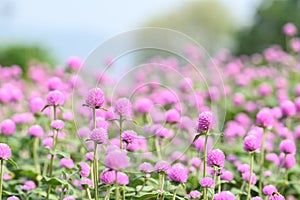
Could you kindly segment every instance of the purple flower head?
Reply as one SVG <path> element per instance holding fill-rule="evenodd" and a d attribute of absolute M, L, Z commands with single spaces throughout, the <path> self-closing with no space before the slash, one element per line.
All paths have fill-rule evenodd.
<path fill-rule="evenodd" d="M 50 91 L 47 96 L 47 102 L 49 106 L 60 106 L 64 104 L 65 98 L 63 93 L 57 90 L 53 90 L 55 91 Z"/>
<path fill-rule="evenodd" d="M 88 164 L 84 162 L 79 162 L 80 170 L 80 175 L 83 177 L 88 177 L 90 174 L 90 168 Z"/>
<path fill-rule="evenodd" d="M 209 166 L 213 166 L 222 167 L 224 166 L 225 159 L 225 155 L 224 154 L 221 150 L 217 149 L 213 150 L 208 154 L 207 159 L 207 163 Z"/>
<path fill-rule="evenodd" d="M 71 56 L 73 57 L 69 57 L 67 61 L 67 67 L 70 69 L 75 70 L 79 70 L 83 62 L 79 57 Z"/>
<path fill-rule="evenodd" d="M 64 167 L 70 169 L 74 167 L 74 163 L 72 159 L 70 158 L 71 159 L 64 158 L 63 157 L 60 161 L 59 165 L 62 167 Z"/>
<path fill-rule="evenodd" d="M 129 178 L 125 173 L 121 172 L 117 172 L 117 177 L 118 181 L 117 179 L 119 185 L 125 185 L 129 184 Z"/>
<path fill-rule="evenodd" d="M 199 133 L 203 133 L 208 131 L 209 130 L 213 129 L 215 125 L 215 118 L 212 112 L 208 111 L 207 111 L 200 113 L 199 117 L 198 122 L 197 132 Z"/>
<path fill-rule="evenodd" d="M 281 167 L 283 162 L 283 167 L 286 169 L 288 169 L 293 168 L 296 164 L 296 160 L 294 155 L 292 154 L 286 154 L 286 158 L 285 155 L 283 154 L 281 154 L 279 158 L 278 166 L 279 164 L 279 167 L 280 165 Z M 285 157 L 285 159 L 283 158 Z"/>
<path fill-rule="evenodd" d="M 93 130 L 92 131 L 90 135 L 90 139 L 95 142 L 99 144 L 106 144 L 108 140 L 108 135 L 107 130 L 106 130 L 102 128 L 97 128 Z"/>
<path fill-rule="evenodd" d="M 215 194 L 214 199 L 215 200 L 235 200 L 235 197 L 231 192 L 227 191 L 223 191 L 217 194 Z"/>
<path fill-rule="evenodd" d="M 155 135 L 162 138 L 167 138 L 169 135 L 169 130 L 166 128 L 162 127 L 158 127 L 155 131 Z"/>
<path fill-rule="evenodd" d="M 47 147 L 52 148 L 53 144 L 53 138 L 51 137 L 47 137 L 45 138 L 44 138 L 42 142 L 43 146 Z"/>
<path fill-rule="evenodd" d="M 155 171 L 160 172 L 166 172 L 171 168 L 170 164 L 166 161 L 158 161 L 155 166 Z"/>
<path fill-rule="evenodd" d="M 293 36 L 297 34 L 297 27 L 292 23 L 286 23 L 283 27 L 283 33 L 288 36 Z"/>
<path fill-rule="evenodd" d="M 105 100 L 103 91 L 99 88 L 94 88 L 90 90 L 89 90 L 88 94 L 86 98 L 86 104 L 90 107 L 92 107 L 98 109 L 102 107 L 104 103 Z"/>
<path fill-rule="evenodd" d="M 100 180 L 103 184 L 110 185 L 114 184 L 116 179 L 116 172 L 108 169 L 104 169 L 101 173 L 100 176 Z"/>
<path fill-rule="evenodd" d="M 232 173 L 229 171 L 223 171 L 220 178 L 222 179 L 220 180 L 231 181 L 232 181 L 234 177 Z"/>
<path fill-rule="evenodd" d="M 1 143 L 0 144 L 0 159 L 3 160 L 7 160 L 11 157 L 12 153 L 10 148 L 7 144 Z"/>
<path fill-rule="evenodd" d="M 138 99 L 135 104 L 135 109 L 138 113 L 143 114 L 148 113 L 152 107 L 153 106 L 153 102 L 149 99 L 145 98 L 140 98 L 142 99 Z"/>
<path fill-rule="evenodd" d="M 256 196 L 257 197 L 253 197 L 249 200 L 264 200 L 260 197 Z"/>
<path fill-rule="evenodd" d="M 242 174 L 242 177 L 244 180 L 249 182 L 250 176 L 250 172 L 246 172 Z M 254 185 L 256 184 L 256 176 L 253 172 L 252 175 L 252 179 L 251 184 Z"/>
<path fill-rule="evenodd" d="M 24 185 L 20 187 L 21 190 L 30 191 L 36 188 L 36 185 L 34 181 L 28 180 L 29 181 L 25 181 Z"/>
<path fill-rule="evenodd" d="M 62 200 L 75 200 L 75 198 L 70 196 L 66 197 Z"/>
<path fill-rule="evenodd" d="M 269 196 L 268 200 L 285 200 L 285 199 L 279 192 L 275 192 L 270 196 Z"/>
<path fill-rule="evenodd" d="M 269 196 L 273 194 L 273 193 L 278 191 L 276 187 L 272 185 L 266 185 L 263 189 L 262 191 L 264 194 Z"/>
<path fill-rule="evenodd" d="M 130 164 L 129 162 L 129 158 L 127 157 L 126 152 L 122 150 L 117 149 L 109 152 L 108 153 L 105 158 L 105 166 L 108 168 L 115 170 L 119 170 L 127 168 Z"/>
<path fill-rule="evenodd" d="M 122 116 L 128 117 L 131 116 L 132 112 L 132 107 L 130 101 L 126 98 L 121 98 L 117 100 L 114 106 L 114 111 L 117 115 Z"/>
<path fill-rule="evenodd" d="M 197 168 L 198 167 L 200 167 L 201 163 L 201 159 L 197 157 L 195 157 L 191 159 L 190 162 L 191 165 Z"/>
<path fill-rule="evenodd" d="M 60 130 L 64 128 L 65 123 L 61 120 L 54 120 L 53 122 L 52 120 L 50 127 L 51 125 L 51 128 L 58 130 Z"/>
<path fill-rule="evenodd" d="M 201 186 L 201 187 L 206 188 L 213 188 L 215 185 L 214 180 L 212 178 L 208 177 L 205 177 L 201 179 L 199 183 Z"/>
<path fill-rule="evenodd" d="M 44 135 L 44 131 L 42 127 L 38 125 L 34 125 L 30 127 L 28 132 L 29 134 L 30 135 L 34 137 L 39 137 L 39 138 L 43 136 Z"/>
<path fill-rule="evenodd" d="M 272 113 L 270 109 L 268 108 L 262 108 L 264 109 L 260 110 L 256 116 L 256 123 L 260 126 L 267 128 L 271 128 L 273 126 L 274 122 L 273 114 Z"/>
<path fill-rule="evenodd" d="M 19 198 L 15 196 L 10 196 L 12 197 L 8 197 L 7 200 L 19 200 Z"/>
<path fill-rule="evenodd" d="M 145 162 L 141 164 L 140 163 L 139 169 L 140 171 L 146 173 L 150 173 L 154 171 L 154 169 L 152 165 L 149 163 Z"/>
<path fill-rule="evenodd" d="M 185 166 L 180 163 L 176 163 L 176 164 L 172 166 L 168 172 L 168 177 L 171 181 L 179 183 L 185 183 L 187 181 L 188 177 L 188 170 Z"/>
<path fill-rule="evenodd" d="M 260 149 L 261 144 L 259 140 L 258 140 L 256 136 L 252 135 L 249 135 L 245 137 L 244 142 L 244 150 L 250 152 L 255 151 L 259 149 Z"/>
<path fill-rule="evenodd" d="M 167 123 L 171 123 L 171 124 L 180 122 L 180 113 L 175 109 L 171 109 L 167 111 L 165 115 L 165 118 Z"/>
<path fill-rule="evenodd" d="M 48 85 L 47 83 L 48 87 L 49 92 L 50 91 L 57 90 L 61 90 L 63 85 L 63 83 L 59 77 L 52 77 L 48 79 Z"/>
<path fill-rule="evenodd" d="M 280 107 L 283 115 L 287 117 L 289 117 L 294 116 L 297 112 L 297 110 L 295 104 L 289 100 L 286 100 L 280 104 Z"/>
<path fill-rule="evenodd" d="M 29 108 L 30 112 L 35 114 L 36 113 L 42 112 L 41 111 L 45 105 L 45 103 L 42 98 L 38 97 L 36 97 L 31 99 L 30 98 L 29 104 Z"/>
<path fill-rule="evenodd" d="M 4 120 L 3 120 L 0 126 L 1 126 L 1 133 L 4 135 L 13 135 L 16 131 L 16 125 L 14 121 L 10 119 L 6 119 Z"/>
<path fill-rule="evenodd" d="M 295 154 L 296 152 L 296 146 L 294 142 L 295 141 L 293 141 L 289 139 L 286 139 L 282 141 L 279 146 L 279 150 L 284 153 L 287 154 Z"/>
<path fill-rule="evenodd" d="M 188 199 L 196 199 L 200 198 L 201 194 L 202 195 L 199 191 L 195 190 L 191 191 L 187 196 Z"/>
<path fill-rule="evenodd" d="M 84 188 L 86 188 L 87 185 L 89 188 L 93 188 L 93 181 L 87 178 L 84 178 L 86 179 L 82 179 L 80 182 L 80 185 Z"/>
<path fill-rule="evenodd" d="M 238 171 L 242 173 L 249 172 L 250 170 L 250 166 L 247 164 L 240 164 L 238 167 Z"/>
<path fill-rule="evenodd" d="M 123 141 L 127 143 L 128 144 L 134 143 L 136 141 L 137 137 L 137 133 L 135 131 L 131 130 L 127 130 L 123 132 L 121 136 Z"/>

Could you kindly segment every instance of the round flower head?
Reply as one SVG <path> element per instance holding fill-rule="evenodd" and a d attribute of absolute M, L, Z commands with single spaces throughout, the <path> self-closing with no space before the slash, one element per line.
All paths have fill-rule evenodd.
<path fill-rule="evenodd" d="M 247 164 L 240 164 L 238 167 L 238 171 L 242 173 L 249 172 L 250 170 L 250 166 Z"/>
<path fill-rule="evenodd" d="M 256 123 L 260 126 L 267 128 L 271 128 L 273 126 L 274 122 L 273 115 L 270 109 L 266 108 L 265 108 L 261 110 L 260 110 L 256 116 Z"/>
<path fill-rule="evenodd" d="M 98 109 L 102 107 L 104 103 L 105 100 L 103 91 L 99 88 L 94 88 L 90 90 L 89 90 L 88 94 L 86 98 L 86 104 L 90 107 L 92 107 Z"/>
<path fill-rule="evenodd" d="M 100 180 L 103 184 L 110 185 L 114 184 L 116 179 L 116 175 L 115 171 L 113 171 L 108 169 L 104 169 L 100 175 Z"/>
<path fill-rule="evenodd" d="M 185 166 L 180 163 L 176 163 L 178 164 L 173 165 L 168 172 L 168 177 L 171 181 L 179 183 L 185 183 L 187 181 L 188 177 L 188 170 Z"/>
<path fill-rule="evenodd" d="M 180 113 L 175 109 L 171 109 L 167 111 L 165 115 L 166 121 L 168 123 L 176 123 L 180 122 Z"/>
<path fill-rule="evenodd" d="M 221 150 L 217 149 L 213 150 L 208 154 L 207 159 L 207 163 L 209 166 L 213 166 L 222 167 L 224 166 L 225 159 L 225 155 L 224 154 Z"/>
<path fill-rule="evenodd" d="M 86 179 L 82 179 L 80 182 L 81 187 L 84 188 L 88 188 L 86 187 L 93 188 L 93 181 L 91 179 L 85 178 Z"/>
<path fill-rule="evenodd" d="M 127 175 L 125 173 L 121 172 L 117 172 L 117 177 L 118 181 L 117 179 L 119 185 L 127 185 L 129 183 L 129 179 Z"/>
<path fill-rule="evenodd" d="M 70 196 L 66 197 L 62 200 L 75 200 L 75 198 Z"/>
<path fill-rule="evenodd" d="M 199 183 L 201 186 L 201 187 L 206 188 L 210 188 L 208 187 L 213 188 L 215 185 L 214 180 L 212 178 L 208 177 L 205 177 L 201 179 Z"/>
<path fill-rule="evenodd" d="M 15 196 L 10 196 L 12 197 L 8 197 L 7 200 L 19 200 L 19 198 Z"/>
<path fill-rule="evenodd" d="M 148 113 L 152 107 L 153 106 L 153 102 L 150 100 L 146 98 L 140 98 L 142 99 L 138 99 L 135 104 L 135 109 L 138 113 L 143 114 Z"/>
<path fill-rule="evenodd" d="M 170 164 L 166 161 L 158 161 L 155 166 L 155 171 L 160 172 L 166 172 L 171 168 Z"/>
<path fill-rule="evenodd" d="M 280 143 L 279 148 L 280 151 L 286 154 L 295 154 L 296 152 L 296 147 L 295 143 L 291 140 L 289 139 L 285 139 L 287 140 L 284 140 Z"/>
<path fill-rule="evenodd" d="M 297 34 L 297 27 L 292 23 L 288 23 L 284 25 L 283 28 L 283 33 L 288 36 L 293 36 Z"/>
<path fill-rule="evenodd" d="M 0 159 L 3 160 L 7 160 L 11 157 L 12 153 L 10 148 L 7 144 L 1 143 L 0 144 Z"/>
<path fill-rule="evenodd" d="M 51 77 L 53 78 L 48 79 L 48 90 L 52 91 L 55 90 L 60 90 L 62 88 L 63 84 L 60 78 L 56 77 Z"/>
<path fill-rule="evenodd" d="M 249 181 L 250 177 L 250 172 L 246 172 L 242 174 L 242 177 L 245 181 Z M 252 179 L 251 184 L 254 185 L 256 184 L 256 174 L 252 173 Z"/>
<path fill-rule="evenodd" d="M 196 190 L 194 190 L 190 192 L 186 197 L 189 199 L 199 199 L 202 194 L 198 191 Z"/>
<path fill-rule="evenodd" d="M 224 171 L 223 173 L 222 171 L 221 178 L 220 176 L 221 180 L 229 181 L 232 181 L 234 177 L 232 173 L 229 171 Z"/>
<path fill-rule="evenodd" d="M 58 130 L 59 130 L 63 129 L 64 125 L 65 125 L 63 121 L 61 120 L 54 120 L 53 122 L 52 120 L 50 127 L 51 125 L 51 128 Z"/>
<path fill-rule="evenodd" d="M 30 191 L 36 188 L 36 186 L 35 182 L 34 182 L 30 180 L 26 181 L 25 181 L 24 185 L 20 187 L 21 190 Z"/>
<path fill-rule="evenodd" d="M 153 172 L 154 168 L 153 167 L 150 163 L 145 162 L 143 163 L 139 166 L 139 170 L 142 172 L 146 173 L 150 173 Z"/>
<path fill-rule="evenodd" d="M 1 126 L 1 133 L 4 135 L 13 135 L 16 131 L 16 125 L 14 121 L 10 119 L 6 119 L 2 121 Z"/>
<path fill-rule="evenodd" d="M 163 127 L 160 127 L 156 129 L 155 134 L 157 136 L 163 138 L 167 138 L 169 135 L 169 130 L 168 129 Z"/>
<path fill-rule="evenodd" d="M 273 194 L 273 193 L 278 191 L 276 187 L 272 185 L 266 185 L 263 189 L 262 191 L 264 194 L 269 196 Z"/>
<path fill-rule="evenodd" d="M 295 115 L 297 111 L 296 107 L 294 103 L 288 100 L 287 100 L 283 102 L 282 102 L 280 106 L 282 113 L 285 116 L 290 117 Z"/>
<path fill-rule="evenodd" d="M 279 167 L 280 165 L 281 167 L 283 162 L 283 167 L 286 169 L 288 169 L 293 168 L 296 164 L 296 160 L 294 155 L 292 154 L 286 154 L 285 160 L 284 158 L 284 154 L 281 154 L 279 158 L 279 163 L 278 161 Z"/>
<path fill-rule="evenodd" d="M 122 98 L 117 100 L 114 106 L 114 111 L 117 115 L 122 116 L 130 116 L 132 112 L 131 107 L 132 107 L 130 101 L 126 98 Z"/>
<path fill-rule="evenodd" d="M 90 174 L 90 168 L 88 164 L 84 162 L 79 162 L 80 170 L 80 175 L 83 177 L 88 177 Z"/>
<path fill-rule="evenodd" d="M 49 106 L 60 106 L 64 104 L 65 98 L 63 93 L 57 90 L 53 90 L 55 91 L 50 91 L 47 96 L 47 102 Z"/>
<path fill-rule="evenodd" d="M 261 145 L 260 141 L 258 140 L 256 136 L 252 135 L 249 135 L 245 137 L 244 142 L 244 150 L 250 152 L 255 151 L 259 149 Z"/>
<path fill-rule="evenodd" d="M 257 197 L 253 197 L 249 200 L 264 200 L 260 197 L 256 196 Z"/>
<path fill-rule="evenodd" d="M 268 200 L 285 200 L 285 199 L 280 193 L 276 192 L 275 192 L 270 196 L 269 196 Z"/>
<path fill-rule="evenodd" d="M 72 159 L 62 158 L 60 161 L 59 165 L 62 167 L 64 167 L 70 169 L 74 167 L 74 163 Z"/>
<path fill-rule="evenodd" d="M 203 112 L 199 115 L 197 131 L 199 133 L 203 133 L 208 131 L 209 130 L 213 129 L 213 128 L 215 124 L 215 118 L 212 112 L 208 111 L 204 111 L 206 112 Z"/>
<path fill-rule="evenodd" d="M 102 128 L 97 128 L 93 130 L 92 131 L 90 135 L 90 139 L 95 142 L 99 144 L 106 144 L 108 140 L 108 135 L 107 130 L 106 130 Z"/>
<path fill-rule="evenodd" d="M 69 57 L 67 61 L 67 65 L 69 69 L 75 70 L 79 70 L 81 66 L 83 61 L 79 58 L 74 56 L 70 57 Z"/>
<path fill-rule="evenodd" d="M 37 97 L 30 99 L 29 104 L 29 109 L 31 113 L 37 113 L 41 112 L 41 111 L 45 105 L 45 103 L 42 98 L 38 97 Z"/>
<path fill-rule="evenodd" d="M 121 136 L 123 141 L 127 143 L 128 144 L 134 143 L 137 138 L 137 135 L 135 131 L 131 130 L 127 130 L 123 132 Z"/>
<path fill-rule="evenodd" d="M 130 165 L 129 160 L 126 154 L 126 152 L 118 149 L 115 150 L 111 151 L 110 151 L 105 158 L 105 166 L 108 168 L 115 170 L 119 170 L 127 168 Z"/>
<path fill-rule="evenodd" d="M 197 168 L 198 167 L 200 167 L 201 163 L 201 159 L 197 157 L 195 157 L 191 159 L 190 162 L 191 165 Z"/>
<path fill-rule="evenodd" d="M 223 191 L 217 194 L 215 194 L 214 199 L 215 200 L 235 200 L 235 197 L 231 192 L 227 191 Z"/>
<path fill-rule="evenodd" d="M 28 132 L 29 134 L 30 135 L 34 137 L 42 137 L 44 135 L 44 131 L 42 127 L 38 125 L 34 125 L 30 127 Z"/>

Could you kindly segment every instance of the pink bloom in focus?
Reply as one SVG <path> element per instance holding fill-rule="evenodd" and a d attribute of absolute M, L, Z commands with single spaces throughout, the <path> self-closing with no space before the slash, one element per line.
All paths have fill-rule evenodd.
<path fill-rule="evenodd" d="M 260 141 L 258 140 L 256 136 L 252 135 L 249 135 L 245 137 L 244 142 L 244 150 L 247 151 L 251 152 L 260 149 L 261 145 Z"/>
<path fill-rule="evenodd" d="M 103 91 L 99 88 L 94 88 L 90 90 L 89 90 L 88 94 L 86 98 L 86 104 L 91 107 L 98 109 L 102 107 L 104 103 L 105 100 Z"/>
<path fill-rule="evenodd" d="M 272 185 L 266 185 L 263 189 L 262 191 L 264 194 L 269 196 L 273 194 L 273 193 L 278 191 L 276 187 Z"/>
<path fill-rule="evenodd" d="M 106 144 L 108 140 L 108 135 L 107 130 L 106 130 L 102 128 L 97 128 L 93 130 L 92 131 L 90 135 L 90 139 L 95 142 L 99 144 Z"/>
<path fill-rule="evenodd" d="M 155 171 L 160 172 L 166 172 L 171 168 L 170 164 L 166 161 L 158 161 L 155 166 Z"/>
<path fill-rule="evenodd" d="M 65 123 L 61 120 L 54 120 L 53 122 L 52 120 L 50 127 L 51 125 L 51 128 L 58 130 L 60 130 L 64 128 Z"/>
<path fill-rule="evenodd" d="M 100 176 L 100 180 L 103 184 L 110 185 L 114 184 L 116 179 L 116 172 L 108 169 L 104 169 L 101 173 Z"/>
<path fill-rule="evenodd" d="M 83 162 L 79 162 L 80 170 L 80 175 L 83 177 L 88 177 L 90 174 L 90 167 L 87 163 Z"/>
<path fill-rule="evenodd" d="M 64 104 L 65 98 L 63 93 L 57 90 L 56 90 L 49 92 L 47 96 L 47 102 L 49 106 L 60 106 Z"/>
<path fill-rule="evenodd" d="M 171 181 L 179 183 L 185 183 L 187 181 L 188 177 L 188 170 L 185 166 L 180 163 L 176 163 L 178 164 L 173 165 L 169 171 L 168 172 L 168 177 Z"/>
<path fill-rule="evenodd" d="M 204 112 L 203 112 L 199 115 L 197 131 L 199 133 L 203 133 L 208 131 L 209 130 L 213 129 L 213 128 L 215 124 L 215 118 L 211 111 L 206 111 Z"/>
<path fill-rule="evenodd" d="M 215 194 L 214 199 L 215 200 L 235 200 L 235 197 L 231 192 L 227 191 L 223 191 L 217 194 Z"/>
<path fill-rule="evenodd" d="M 186 197 L 189 199 L 196 199 L 200 198 L 201 194 L 202 195 L 199 191 L 195 190 L 191 191 Z"/>
<path fill-rule="evenodd" d="M 127 143 L 128 144 L 134 143 L 137 138 L 137 135 L 135 131 L 131 130 L 127 130 L 123 132 L 121 136 L 123 141 Z"/>
<path fill-rule="evenodd" d="M 225 158 L 225 156 L 223 152 L 219 149 L 215 149 L 210 152 L 209 153 L 207 157 L 207 163 L 209 166 L 213 166 L 222 167 L 224 166 Z"/>
<path fill-rule="evenodd" d="M 264 108 L 260 110 L 256 116 L 256 123 L 260 126 L 267 128 L 271 128 L 273 126 L 274 122 L 273 115 L 270 109 L 268 108 Z"/>
<path fill-rule="evenodd" d="M 1 143 L 0 144 L 0 159 L 3 160 L 8 160 L 12 155 L 11 149 L 10 148 L 7 144 Z"/>
<path fill-rule="evenodd" d="M 201 187 L 206 188 L 213 188 L 215 185 L 214 180 L 212 178 L 208 177 L 205 177 L 201 179 L 199 183 L 201 186 Z"/>

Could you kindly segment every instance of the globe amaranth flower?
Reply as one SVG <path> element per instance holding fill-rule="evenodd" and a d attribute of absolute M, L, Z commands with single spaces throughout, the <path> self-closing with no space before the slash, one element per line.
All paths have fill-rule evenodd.
<path fill-rule="evenodd" d="M 90 135 L 90 139 L 95 142 L 99 144 L 106 144 L 108 140 L 108 134 L 106 129 L 102 128 L 97 128 L 93 130 L 92 131 Z"/>
<path fill-rule="evenodd" d="M 242 177 L 244 180 L 249 182 L 250 176 L 250 172 L 246 172 L 242 174 Z M 252 173 L 252 179 L 251 184 L 254 185 L 256 184 L 256 174 L 254 173 Z"/>
<path fill-rule="evenodd" d="M 192 166 L 197 168 L 200 167 L 201 163 L 201 159 L 197 157 L 195 157 L 191 159 L 190 162 L 190 163 Z"/>
<path fill-rule="evenodd" d="M 286 23 L 283 27 L 283 33 L 288 36 L 293 36 L 297 34 L 297 27 L 292 23 Z"/>
<path fill-rule="evenodd" d="M 222 192 L 215 194 L 214 199 L 215 200 L 235 200 L 235 198 L 234 194 L 230 193 L 232 192 L 226 191 L 222 191 Z"/>
<path fill-rule="evenodd" d="M 127 117 L 131 116 L 132 112 L 132 106 L 130 102 L 127 98 L 122 98 L 118 99 L 115 103 L 114 108 L 114 113 L 120 116 L 124 116 Z"/>
<path fill-rule="evenodd" d="M 210 152 L 209 153 L 207 157 L 207 163 L 209 166 L 213 166 L 222 167 L 224 166 L 225 158 L 225 156 L 223 152 L 219 149 L 215 149 Z"/>
<path fill-rule="evenodd" d="M 19 200 L 19 198 L 15 196 L 10 196 L 12 197 L 8 197 L 7 200 Z"/>
<path fill-rule="evenodd" d="M 169 135 L 169 130 L 168 129 L 163 127 L 160 127 L 155 130 L 155 135 L 162 138 L 167 138 Z"/>
<path fill-rule="evenodd" d="M 129 158 L 127 156 L 125 151 L 121 150 L 117 149 L 119 150 L 115 150 L 108 152 L 108 153 L 105 158 L 105 166 L 108 168 L 115 170 L 119 170 L 127 168 L 130 164 L 129 162 Z"/>
<path fill-rule="evenodd" d="M 175 109 L 171 109 L 167 111 L 165 115 L 165 118 L 167 123 L 171 123 L 171 124 L 180 122 L 180 113 Z"/>
<path fill-rule="evenodd" d="M 117 172 L 117 180 L 119 185 L 125 185 L 129 184 L 129 178 L 125 173 L 121 172 Z"/>
<path fill-rule="evenodd" d="M 268 108 L 264 108 L 260 110 L 256 116 L 256 123 L 260 126 L 267 128 L 271 128 L 274 124 L 274 118 L 272 113 L 270 109 Z"/>
<path fill-rule="evenodd" d="M 195 190 L 192 191 L 188 194 L 187 194 L 186 198 L 191 199 L 196 199 L 200 198 L 201 194 L 202 195 L 199 191 Z"/>
<path fill-rule="evenodd" d="M 166 161 L 161 160 L 163 161 L 158 161 L 155 166 L 155 171 L 158 172 L 166 172 L 164 173 L 168 172 L 168 171 L 171 167 L 171 165 Z"/>
<path fill-rule="evenodd" d="M 11 157 L 12 153 L 10 148 L 7 144 L 3 143 L 0 143 L 0 159 L 3 160 L 7 160 Z"/>
<path fill-rule="evenodd" d="M 220 177 L 222 181 L 223 180 L 228 181 L 232 181 L 234 177 L 232 173 L 233 172 L 227 171 L 223 171 Z"/>
<path fill-rule="evenodd" d="M 282 112 L 283 115 L 289 117 L 290 117 L 294 116 L 297 112 L 297 110 L 295 104 L 289 100 L 287 100 L 285 101 L 280 104 L 280 108 Z"/>
<path fill-rule="evenodd" d="M 135 131 L 131 130 L 127 130 L 125 131 L 121 134 L 122 140 L 128 144 L 134 143 L 136 141 L 137 137 L 137 133 Z"/>
<path fill-rule="evenodd" d="M 249 135 L 245 137 L 244 142 L 244 150 L 250 152 L 255 151 L 259 149 L 260 149 L 261 145 L 261 143 L 256 136 L 252 135 Z"/>
<path fill-rule="evenodd" d="M 276 187 L 272 185 L 267 185 L 265 186 L 264 187 L 262 191 L 263 193 L 264 194 L 269 196 L 273 194 L 273 193 L 278 191 Z"/>
<path fill-rule="evenodd" d="M 62 200 L 75 200 L 75 198 L 70 196 L 66 197 Z"/>
<path fill-rule="evenodd" d="M 250 170 L 250 166 L 247 164 L 242 164 L 238 165 L 238 171 L 242 173 L 249 172 Z"/>
<path fill-rule="evenodd" d="M 212 112 L 208 111 L 207 111 L 200 113 L 198 120 L 197 132 L 199 133 L 203 133 L 208 131 L 214 128 L 215 124 L 215 118 Z"/>
<path fill-rule="evenodd" d="M 72 159 L 70 158 L 71 159 L 64 158 L 63 157 L 60 161 L 59 165 L 62 167 L 69 168 L 67 169 L 72 169 L 74 167 L 74 163 Z"/>
<path fill-rule="evenodd" d="M 146 173 L 150 173 L 154 171 L 154 168 L 153 167 L 150 163 L 144 162 L 141 164 L 140 163 L 139 169 L 140 171 Z"/>
<path fill-rule="evenodd" d="M 43 99 L 39 97 L 33 97 L 35 98 L 31 98 L 29 101 L 29 108 L 30 112 L 35 114 L 36 113 L 42 112 L 41 111 L 45 105 L 45 103 Z"/>
<path fill-rule="evenodd" d="M 30 135 L 34 137 L 39 137 L 39 138 L 43 136 L 44 135 L 44 131 L 42 127 L 38 125 L 34 125 L 30 127 L 28 132 L 29 134 Z"/>
<path fill-rule="evenodd" d="M 83 162 L 80 162 L 78 163 L 80 167 L 80 175 L 83 177 L 88 177 L 90 174 L 90 167 L 87 163 Z"/>
<path fill-rule="evenodd" d="M 25 181 L 24 185 L 20 187 L 21 190 L 30 191 L 36 188 L 36 185 L 34 181 L 28 180 L 29 181 Z"/>
<path fill-rule="evenodd" d="M 67 67 L 70 69 L 75 70 L 79 70 L 83 62 L 81 59 L 81 58 L 73 56 L 71 57 L 69 57 L 67 61 Z"/>
<path fill-rule="evenodd" d="M 0 126 L 1 126 L 1 133 L 4 135 L 13 135 L 16 131 L 16 125 L 14 121 L 10 119 L 6 119 L 4 120 L 3 120 Z"/>
<path fill-rule="evenodd" d="M 58 130 L 60 130 L 64 128 L 65 123 L 61 120 L 56 120 L 52 121 L 50 125 L 51 127 L 52 128 Z"/>
<path fill-rule="evenodd" d="M 93 181 L 91 179 L 85 178 L 86 179 L 82 179 L 80 182 L 80 184 L 83 188 L 90 187 L 88 188 L 93 188 Z"/>
<path fill-rule="evenodd" d="M 215 183 L 213 179 L 209 177 L 205 177 L 201 179 L 199 183 L 201 186 L 201 187 L 206 188 L 213 188 L 215 185 Z"/>
<path fill-rule="evenodd" d="M 61 91 L 57 90 L 53 90 L 55 91 L 50 91 L 47 96 L 47 102 L 49 106 L 60 106 L 64 104 L 65 99 L 64 95 Z"/>
<path fill-rule="evenodd" d="M 295 166 L 296 162 L 295 155 L 291 154 L 285 154 L 287 155 L 281 154 L 280 155 L 278 165 L 279 166 L 283 166 L 283 168 L 288 169 L 293 168 Z"/>
<path fill-rule="evenodd" d="M 188 177 L 188 170 L 185 166 L 180 163 L 177 163 L 171 167 L 169 171 L 168 169 L 168 177 L 171 181 L 179 183 L 185 183 L 187 181 Z"/>
<path fill-rule="evenodd" d="M 112 170 L 106 169 L 105 169 L 101 172 L 100 176 L 100 180 L 103 184 L 107 185 L 111 185 L 115 183 L 116 177 L 116 172 Z"/>
<path fill-rule="evenodd" d="M 134 105 L 135 109 L 138 113 L 143 114 L 148 113 L 151 109 L 153 105 L 153 103 L 150 99 L 146 98 L 141 98 L 137 100 Z"/>
<path fill-rule="evenodd" d="M 294 142 L 295 141 L 293 141 L 289 139 L 286 139 L 282 141 L 279 146 L 279 150 L 284 153 L 287 154 L 295 154 L 296 152 L 296 146 Z"/>
<path fill-rule="evenodd" d="M 105 100 L 103 91 L 99 88 L 94 88 L 90 90 L 89 90 L 88 94 L 86 98 L 86 104 L 90 107 L 97 109 L 101 108 L 103 105 Z"/>

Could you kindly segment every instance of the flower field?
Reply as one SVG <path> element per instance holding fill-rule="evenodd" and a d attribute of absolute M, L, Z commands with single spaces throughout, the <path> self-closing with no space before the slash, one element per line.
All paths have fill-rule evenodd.
<path fill-rule="evenodd" d="M 236 57 L 227 51 L 221 51 L 207 60 L 203 58 L 205 53 L 199 49 L 188 45 L 183 51 L 188 62 L 182 63 L 180 59 L 174 57 L 166 58 L 155 57 L 136 70 L 130 81 L 119 80 L 106 74 L 91 73 L 82 77 L 79 72 L 84 65 L 84 61 L 76 57 L 71 57 L 67 60 L 65 68 L 51 68 L 44 64 L 33 64 L 28 67 L 28 71 L 25 75 L 19 66 L 0 66 L 0 160 L 1 164 L 0 179 L 0 199 L 16 200 L 45 199 L 77 200 L 84 199 L 131 199 L 144 200 L 149 199 L 182 200 L 186 199 L 239 200 L 300 200 L 300 155 L 297 149 L 300 145 L 300 40 L 297 36 L 297 28 L 289 22 L 282 28 L 287 40 L 287 51 L 275 45 L 253 55 Z"/>

